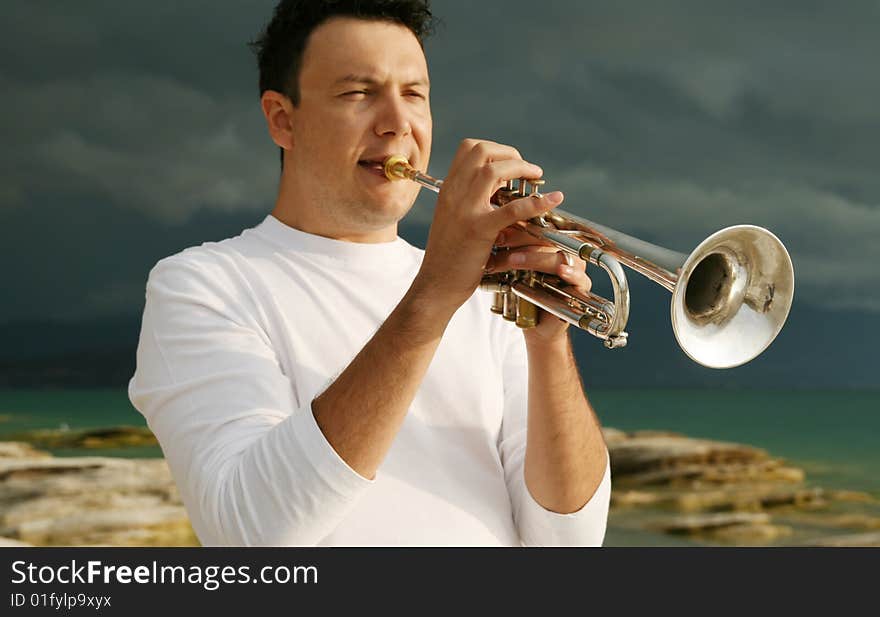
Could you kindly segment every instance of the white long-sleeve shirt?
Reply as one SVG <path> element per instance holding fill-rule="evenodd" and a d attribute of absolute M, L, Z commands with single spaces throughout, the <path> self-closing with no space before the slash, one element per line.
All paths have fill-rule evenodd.
<path fill-rule="evenodd" d="M 604 537 L 610 496 L 610 467 L 591 500 L 578 512 L 563 515 L 543 509 L 529 494 L 524 479 L 527 403 L 527 365 L 524 339 L 516 327 L 489 312 L 490 295 L 478 291 L 454 314 L 389 452 L 372 481 L 352 470 L 325 439 L 312 414 L 311 403 L 346 368 L 404 296 L 420 265 L 423 252 L 401 239 L 379 244 L 348 243 L 304 233 L 268 216 L 261 224 L 223 242 L 206 243 L 161 260 L 150 272 L 135 372 L 129 384 L 129 397 L 158 439 L 198 537 L 204 545 L 459 545 L 600 545 Z"/>

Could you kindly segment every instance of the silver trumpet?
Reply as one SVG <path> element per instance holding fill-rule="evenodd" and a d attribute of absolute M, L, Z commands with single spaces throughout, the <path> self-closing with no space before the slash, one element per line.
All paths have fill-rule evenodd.
<path fill-rule="evenodd" d="M 538 307 L 602 340 L 607 348 L 624 347 L 627 342 L 626 326 L 631 298 L 623 264 L 671 291 L 671 324 L 680 347 L 693 361 L 711 368 L 732 368 L 752 360 L 770 345 L 785 323 L 793 300 L 794 278 L 791 258 L 781 241 L 767 229 L 750 225 L 736 225 L 713 233 L 688 255 L 660 247 L 555 208 L 541 217 L 517 223 L 527 233 L 554 246 L 567 255 L 574 255 L 605 270 L 611 280 L 614 302 L 592 293 L 580 294 L 555 276 L 523 270 L 484 275 L 480 288 L 494 293 L 492 311 L 524 328 L 537 325 Z M 408 179 L 438 193 L 444 181 L 417 171 L 404 156 L 391 156 L 385 162 L 385 175 L 391 180 Z M 544 180 L 523 178 L 510 181 L 493 195 L 491 202 L 499 207 L 524 196 L 539 196 Z"/>

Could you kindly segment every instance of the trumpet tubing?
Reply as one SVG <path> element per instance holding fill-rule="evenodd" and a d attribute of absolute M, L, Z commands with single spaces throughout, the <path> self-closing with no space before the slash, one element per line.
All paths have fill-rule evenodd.
<path fill-rule="evenodd" d="M 607 348 L 625 347 L 629 337 L 625 330 L 630 308 L 630 295 L 624 265 L 672 292 L 670 311 L 672 326 L 679 345 L 692 360 L 711 368 L 730 368 L 750 361 L 770 345 L 783 327 L 793 301 L 794 277 L 791 259 L 782 242 L 767 229 L 750 225 L 737 225 L 714 232 L 687 255 L 666 249 L 556 208 L 540 217 L 517 224 L 537 239 L 604 269 L 611 282 L 615 299 L 609 300 L 593 294 L 578 294 L 558 278 L 547 274 L 518 270 L 484 276 L 480 288 L 495 294 L 491 310 L 522 327 L 533 327 L 538 321 L 537 307 L 601 339 Z M 404 156 L 391 156 L 385 162 L 385 174 L 391 180 L 410 180 L 439 193 L 444 182 L 414 169 Z M 509 181 L 493 195 L 491 202 L 500 208 L 514 199 L 540 195 L 545 180 L 522 178 Z"/>

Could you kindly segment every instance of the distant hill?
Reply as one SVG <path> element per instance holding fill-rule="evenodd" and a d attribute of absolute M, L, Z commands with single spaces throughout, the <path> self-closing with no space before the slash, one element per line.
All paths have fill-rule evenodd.
<path fill-rule="evenodd" d="M 135 347 L 105 350 L 94 350 L 25 360 L 20 362 L 0 361 L 0 388 L 77 388 L 124 387 L 135 370 Z"/>
<path fill-rule="evenodd" d="M 0 325 L 0 366 L 34 364 L 54 358 L 60 360 L 67 358 L 70 362 L 78 355 L 115 350 L 128 353 L 136 348 L 140 327 L 141 316 L 132 314 L 85 321 L 67 322 L 37 320 L 17 321 Z"/>

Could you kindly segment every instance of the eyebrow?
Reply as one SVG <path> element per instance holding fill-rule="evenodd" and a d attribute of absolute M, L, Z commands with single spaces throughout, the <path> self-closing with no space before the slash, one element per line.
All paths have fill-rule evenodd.
<path fill-rule="evenodd" d="M 338 85 L 348 83 L 359 83 L 371 85 L 378 85 L 380 82 L 371 76 L 365 75 L 350 74 L 335 80 L 334 85 Z M 428 80 L 424 79 L 420 79 L 402 84 L 407 87 L 416 86 L 429 86 Z"/>

